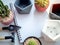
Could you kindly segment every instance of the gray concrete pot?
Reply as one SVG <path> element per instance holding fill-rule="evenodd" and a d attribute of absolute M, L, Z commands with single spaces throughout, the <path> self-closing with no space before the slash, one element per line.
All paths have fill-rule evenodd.
<path fill-rule="evenodd" d="M 14 5 L 18 13 L 23 14 L 29 14 L 31 10 L 32 6 L 32 4 L 30 0 L 16 0 L 15 4 Z"/>
<path fill-rule="evenodd" d="M 50 19 L 59 20 L 60 20 L 60 4 L 53 4 L 50 9 L 50 11 L 49 15 Z"/>

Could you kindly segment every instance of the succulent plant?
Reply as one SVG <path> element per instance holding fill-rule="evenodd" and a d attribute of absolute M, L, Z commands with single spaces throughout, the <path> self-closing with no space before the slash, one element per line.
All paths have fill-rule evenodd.
<path fill-rule="evenodd" d="M 4 5 L 2 1 L 0 0 L 0 17 L 4 18 L 9 16 L 10 11 L 9 10 L 7 5 Z"/>
<path fill-rule="evenodd" d="M 28 43 L 28 45 L 36 45 L 36 44 L 35 40 L 30 40 Z"/>
<path fill-rule="evenodd" d="M 35 3 L 42 7 L 46 7 L 44 6 L 48 5 L 49 0 L 35 0 Z"/>

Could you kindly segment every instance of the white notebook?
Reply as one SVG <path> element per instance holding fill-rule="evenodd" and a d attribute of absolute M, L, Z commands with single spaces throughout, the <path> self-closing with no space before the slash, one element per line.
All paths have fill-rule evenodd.
<path fill-rule="evenodd" d="M 41 35 L 41 31 L 43 28 L 44 23 L 46 20 L 47 18 L 48 20 L 48 16 L 47 12 L 41 13 L 38 12 L 33 10 L 33 8 L 30 14 L 18 14 L 16 10 L 15 11 L 16 17 L 16 21 L 18 26 L 22 26 L 20 27 L 22 28 L 17 31 L 18 35 L 18 40 L 19 38 L 20 43 L 24 42 L 25 39 L 30 36 L 34 36 L 39 38 Z"/>

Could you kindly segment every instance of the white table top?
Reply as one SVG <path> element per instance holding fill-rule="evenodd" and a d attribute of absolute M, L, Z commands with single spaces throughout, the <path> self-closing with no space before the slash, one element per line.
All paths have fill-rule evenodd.
<path fill-rule="evenodd" d="M 39 12 L 35 11 L 35 8 L 34 5 L 33 6 L 30 14 L 27 16 L 27 15 L 21 15 L 16 17 L 21 17 L 21 20 L 23 18 L 27 19 L 28 18 L 29 19 L 29 16 L 32 18 L 33 18 L 33 16 L 35 16 L 36 19 L 37 19 L 36 21 L 38 21 L 40 19 L 40 21 L 44 21 L 44 19 L 47 19 L 48 17 L 49 10 L 52 3 L 60 3 L 59 1 L 60 1 L 60 0 L 50 0 L 50 5 L 46 11 L 46 12 L 43 13 L 39 13 Z M 60 45 L 60 43 L 59 42 L 46 42 L 46 41 L 44 41 L 43 39 L 40 40 L 42 41 L 43 45 Z M 2 0 L 5 4 L 9 5 L 9 3 L 11 3 L 12 2 L 14 4 L 15 0 Z M 15 45 L 21 45 L 21 44 L 19 44 L 18 39 L 17 39 L 17 35 L 15 34 Z M 7 43 L 1 43 L 1 45 L 11 45 Z M 23 26 L 20 22 L 21 26 Z M 34 0 L 31 1 L 34 2 Z M 43 22 L 40 22 L 40 23 L 43 23 Z M 34 3 L 33 4 L 34 4 Z M 34 15 L 33 14 L 34 14 Z M 32 16 L 32 17 L 31 16 Z M 41 27 L 42 28 L 42 27 Z"/>

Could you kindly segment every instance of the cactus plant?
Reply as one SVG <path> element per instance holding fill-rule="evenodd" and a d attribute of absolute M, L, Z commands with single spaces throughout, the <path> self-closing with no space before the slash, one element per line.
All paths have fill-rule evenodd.
<path fill-rule="evenodd" d="M 26 38 L 23 43 L 23 45 L 42 45 L 41 41 L 37 38 L 33 36 Z"/>
<path fill-rule="evenodd" d="M 39 8 L 46 8 L 44 10 L 45 11 L 49 4 L 49 0 L 35 0 L 35 6 L 36 8 L 36 5 L 40 7 L 37 8 L 41 7 Z M 39 10 L 42 11 L 44 11 L 42 9 Z"/>
<path fill-rule="evenodd" d="M 28 45 L 37 45 L 36 42 L 37 41 L 31 40 L 28 42 Z"/>
<path fill-rule="evenodd" d="M 10 11 L 7 5 L 3 5 L 5 4 L 1 1 L 3 0 L 0 0 L 0 22 L 4 24 L 8 24 L 7 25 L 11 23 L 13 19 L 13 15 L 12 11 Z"/>
<path fill-rule="evenodd" d="M 46 7 L 44 6 L 48 5 L 48 0 L 35 0 L 35 3 L 42 7 Z"/>
<path fill-rule="evenodd" d="M 3 18 L 7 16 L 9 16 L 10 11 L 9 10 L 7 5 L 4 5 L 2 1 L 0 0 L 0 16 Z"/>

